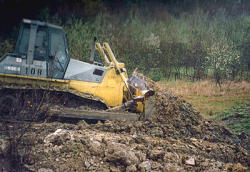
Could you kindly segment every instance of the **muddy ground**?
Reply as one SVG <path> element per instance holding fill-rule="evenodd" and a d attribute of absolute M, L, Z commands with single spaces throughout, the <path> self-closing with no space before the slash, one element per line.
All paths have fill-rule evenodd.
<path fill-rule="evenodd" d="M 249 148 L 249 135 L 243 133 L 239 135 L 235 135 L 223 125 L 213 120 L 206 120 L 187 102 L 178 97 L 168 94 L 163 88 L 147 78 L 150 87 L 156 91 L 155 96 L 150 100 L 153 105 L 153 114 L 148 120 L 134 122 L 128 121 L 111 121 L 99 122 L 92 124 L 82 121 L 75 123 L 68 123 L 55 121 L 24 124 L 0 123 L 0 131 L 2 132 L 0 136 L 0 171 L 37 171 L 41 172 L 64 171 L 248 171 L 250 166 Z"/>

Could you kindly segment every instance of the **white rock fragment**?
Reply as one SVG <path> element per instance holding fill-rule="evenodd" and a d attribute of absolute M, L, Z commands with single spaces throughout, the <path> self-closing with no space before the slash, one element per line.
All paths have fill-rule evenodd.
<path fill-rule="evenodd" d="M 2 155 L 6 156 L 8 153 L 10 146 L 10 142 L 6 139 L 4 139 L 0 138 L 0 155 Z"/>
<path fill-rule="evenodd" d="M 88 168 L 92 165 L 87 161 L 85 161 L 85 167 Z"/>
<path fill-rule="evenodd" d="M 42 168 L 38 169 L 38 172 L 53 172 L 53 170 L 48 168 Z"/>
<path fill-rule="evenodd" d="M 189 159 L 185 161 L 185 164 L 194 166 L 195 164 L 195 159 L 192 157 L 190 158 Z"/>
<path fill-rule="evenodd" d="M 63 143 L 64 142 L 67 140 L 74 140 L 74 137 L 72 131 L 61 129 L 57 129 L 55 132 L 47 135 L 44 140 L 44 143 L 47 145 L 54 142 L 59 141 Z"/>

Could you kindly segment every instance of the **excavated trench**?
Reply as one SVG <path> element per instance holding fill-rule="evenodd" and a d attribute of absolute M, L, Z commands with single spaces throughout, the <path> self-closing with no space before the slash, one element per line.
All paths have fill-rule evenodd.
<path fill-rule="evenodd" d="M 161 87 L 149 79 L 140 74 L 136 74 L 149 83 L 149 87 L 156 91 L 155 96 L 150 99 L 151 115 L 147 120 L 134 122 L 130 121 L 111 121 L 99 122 L 92 124 L 82 121 L 75 123 L 67 123 L 55 121 L 27 124 L 12 124 L 0 123 L 0 130 L 10 131 L 6 135 L 13 138 L 19 139 L 16 148 L 23 171 L 130 171 L 248 171 L 250 166 L 249 155 L 249 136 L 245 134 L 235 135 L 223 125 L 213 120 L 207 120 L 187 102 L 180 98 L 169 94 Z M 5 136 L 0 143 L 5 142 L 11 144 Z M 3 158 L 5 155 L 2 150 L 1 155 Z"/>

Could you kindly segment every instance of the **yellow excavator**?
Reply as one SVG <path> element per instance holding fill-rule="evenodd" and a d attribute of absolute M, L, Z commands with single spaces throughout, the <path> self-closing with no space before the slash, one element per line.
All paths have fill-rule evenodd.
<path fill-rule="evenodd" d="M 69 58 L 66 35 L 62 27 L 35 20 L 23 19 L 15 49 L 13 53 L 8 53 L 0 58 L 0 108 L 1 118 L 8 116 L 10 114 L 18 95 L 23 97 L 32 96 L 31 92 L 38 91 L 42 92 L 46 91 L 47 95 L 60 95 L 60 99 L 67 97 L 71 97 L 68 102 L 60 100 L 61 104 L 53 105 L 49 106 L 47 113 L 51 115 L 71 118 L 84 119 L 93 119 L 104 120 L 123 119 L 136 120 L 145 115 L 146 105 L 147 98 L 153 95 L 155 91 L 149 90 L 145 81 L 136 76 L 128 77 L 124 63 L 119 63 L 116 59 L 108 43 L 99 44 L 94 38 L 89 63 Z M 102 63 L 95 61 L 95 54 L 96 50 L 103 59 Z M 80 105 L 72 108 L 66 105 L 73 101 L 72 98 Z M 25 101 L 29 103 L 29 107 L 32 106 L 32 101 Z M 28 105 L 22 105 L 24 108 Z M 99 107 L 91 108 L 97 105 Z M 36 94 L 41 96 L 44 94 Z M 25 100 L 22 98 L 19 101 Z"/>

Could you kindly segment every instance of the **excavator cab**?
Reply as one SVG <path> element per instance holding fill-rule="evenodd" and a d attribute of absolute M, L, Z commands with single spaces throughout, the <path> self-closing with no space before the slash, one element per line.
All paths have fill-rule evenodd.
<path fill-rule="evenodd" d="M 2 73 L 17 74 L 38 77 L 46 78 L 63 79 L 69 62 L 68 50 L 66 42 L 66 37 L 65 33 L 61 27 L 49 24 L 43 22 L 24 19 L 21 26 L 15 50 L 13 54 L 8 54 L 4 61 L 5 62 L 0 64 L 5 66 L 1 69 L 6 69 Z"/>

